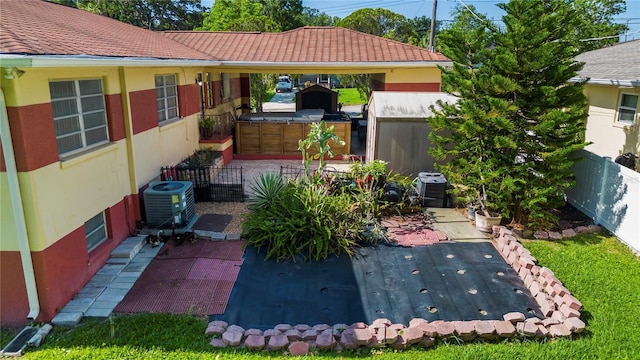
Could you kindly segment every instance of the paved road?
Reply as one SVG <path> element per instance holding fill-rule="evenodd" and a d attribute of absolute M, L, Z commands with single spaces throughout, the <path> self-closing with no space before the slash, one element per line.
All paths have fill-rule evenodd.
<path fill-rule="evenodd" d="M 294 89 L 291 93 L 284 92 L 280 93 L 276 93 L 269 102 L 263 103 L 263 112 L 294 112 L 296 107 L 295 98 L 295 94 L 297 93 L 297 89 Z"/>

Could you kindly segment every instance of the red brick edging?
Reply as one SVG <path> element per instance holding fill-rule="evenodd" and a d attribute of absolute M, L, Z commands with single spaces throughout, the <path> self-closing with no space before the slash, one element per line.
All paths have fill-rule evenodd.
<path fill-rule="evenodd" d="M 510 230 L 501 226 L 493 226 L 493 243 L 508 264 L 516 271 L 539 305 L 545 319 L 534 318 L 526 318 L 525 314 L 518 312 L 506 313 L 501 320 L 445 321 L 439 320 L 429 322 L 421 318 L 412 319 L 408 325 L 391 323 L 388 319 L 378 319 L 369 325 L 361 322 L 350 325 L 342 324 L 333 325 L 321 324 L 312 326 L 301 324 L 295 325 L 281 324 L 264 331 L 256 329 L 244 329 L 236 325 L 229 325 L 223 321 L 213 321 L 208 324 L 205 334 L 213 337 L 210 343 L 213 347 L 241 347 L 251 350 L 286 350 L 292 355 L 304 355 L 314 348 L 321 350 L 332 350 L 387 347 L 400 350 L 413 346 L 431 347 L 438 338 L 443 339 L 455 337 L 464 342 L 470 342 L 476 340 L 496 340 L 508 338 L 551 338 L 566 337 L 582 332 L 585 328 L 585 324 L 580 318 L 581 303 L 563 286 L 550 269 L 537 265 L 537 261 L 523 245 L 519 243 Z"/>

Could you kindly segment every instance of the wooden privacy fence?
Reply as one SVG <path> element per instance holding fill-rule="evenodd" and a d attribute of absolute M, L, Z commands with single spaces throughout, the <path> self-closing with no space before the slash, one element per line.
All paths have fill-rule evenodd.
<path fill-rule="evenodd" d="M 580 150 L 578 154 L 582 159 L 574 165 L 574 171 L 576 178 L 576 185 L 566 191 L 567 199 L 569 203 L 594 219 L 595 223 L 603 226 L 635 251 L 640 253 L 640 173 L 619 165 L 607 157 L 602 157 L 585 150 Z"/>
<path fill-rule="evenodd" d="M 166 181 L 192 181 L 194 189 L 194 198 L 195 202 L 243 202 L 245 197 L 242 167 L 233 167 L 229 166 L 225 167 L 214 166 L 192 167 L 168 166 L 161 168 L 161 180 Z"/>

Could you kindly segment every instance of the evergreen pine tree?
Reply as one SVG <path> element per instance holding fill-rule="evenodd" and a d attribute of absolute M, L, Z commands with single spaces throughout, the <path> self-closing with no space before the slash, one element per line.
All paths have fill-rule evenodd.
<path fill-rule="evenodd" d="M 500 212 L 514 223 L 537 228 L 549 226 L 557 220 L 549 210 L 564 204 L 564 190 L 573 185 L 571 168 L 575 160 L 571 154 L 586 145 L 583 140 L 587 112 L 583 84 L 568 82 L 582 66 L 573 59 L 578 50 L 570 40 L 577 16 L 566 2 L 561 0 L 530 1 L 524 0 L 513 0 L 499 6 L 507 13 L 503 18 L 506 27 L 501 31 L 479 17 L 476 24 L 466 22 L 472 31 L 461 29 L 446 32 L 441 39 L 447 43 L 442 52 L 455 62 L 453 69 L 443 71 L 443 89 L 459 97 L 460 101 L 452 105 L 440 104 L 433 117 L 427 120 L 433 131 L 431 138 L 435 145 L 432 154 L 437 158 L 450 160 L 439 169 L 453 182 L 459 185 L 458 193 L 479 194 L 488 208 Z"/>

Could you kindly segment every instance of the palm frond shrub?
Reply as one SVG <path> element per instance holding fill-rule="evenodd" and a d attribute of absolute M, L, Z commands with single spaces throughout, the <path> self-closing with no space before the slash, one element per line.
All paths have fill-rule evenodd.
<path fill-rule="evenodd" d="M 343 253 L 351 254 L 359 239 L 359 214 L 353 211 L 353 198 L 346 192 L 329 196 L 329 187 L 325 185 L 310 185 L 300 180 L 287 183 L 276 192 L 272 193 L 268 202 L 262 201 L 260 206 L 252 206 L 252 211 L 245 216 L 242 233 L 248 244 L 260 249 L 266 249 L 266 259 L 272 258 L 279 260 L 294 258 L 301 254 L 305 259 L 318 261 L 326 258 L 330 255 L 337 255 Z"/>
<path fill-rule="evenodd" d="M 253 193 L 249 198 L 248 203 L 249 203 L 248 208 L 251 210 L 268 207 L 273 201 L 277 199 L 281 192 L 285 188 L 286 184 L 283 178 L 280 174 L 272 172 L 265 173 L 261 173 L 256 182 L 250 185 L 250 188 Z"/>

